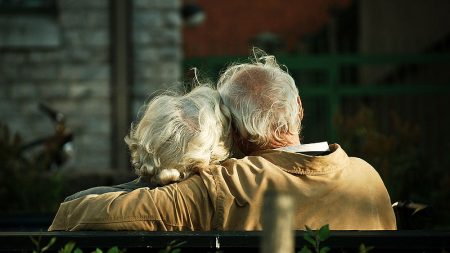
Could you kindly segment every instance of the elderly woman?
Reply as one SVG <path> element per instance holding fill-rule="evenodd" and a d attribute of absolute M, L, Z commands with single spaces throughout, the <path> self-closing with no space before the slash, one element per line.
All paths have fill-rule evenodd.
<path fill-rule="evenodd" d="M 202 86 L 195 89 L 186 95 L 177 97 L 166 95 L 158 97 L 149 104 L 140 122 L 131 130 L 130 135 L 125 138 L 130 150 L 132 163 L 138 175 L 156 184 L 163 185 L 182 180 L 198 170 L 211 164 L 216 164 L 228 157 L 230 146 L 230 126 L 228 110 L 220 104 L 220 97 L 218 92 L 210 88 Z"/>
<path fill-rule="evenodd" d="M 216 90 L 206 86 L 198 86 L 189 93 L 184 95 L 172 95 L 168 94 L 157 96 L 146 106 L 144 114 L 138 123 L 133 126 L 129 134 L 125 139 L 130 151 L 132 164 L 139 178 L 131 182 L 111 187 L 100 186 L 76 193 L 66 198 L 67 201 L 90 194 L 98 194 L 116 191 L 130 191 L 140 187 L 153 187 L 165 185 L 182 180 L 212 164 L 216 164 L 228 158 L 231 144 L 230 129 L 230 117 L 227 108 L 222 105 L 219 94 Z"/>

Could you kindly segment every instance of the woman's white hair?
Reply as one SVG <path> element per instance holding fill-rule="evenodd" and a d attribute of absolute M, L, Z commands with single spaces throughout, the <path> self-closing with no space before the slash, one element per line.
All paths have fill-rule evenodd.
<path fill-rule="evenodd" d="M 138 176 L 150 178 L 152 182 L 163 185 L 182 180 L 200 169 L 228 158 L 231 144 L 230 127 L 230 114 L 227 108 L 222 105 L 219 93 L 210 87 L 200 86 L 195 88 L 189 93 L 183 96 L 171 95 L 161 95 L 153 99 L 147 106 L 144 114 L 137 125 L 133 126 L 125 141 L 128 145 L 131 155 L 131 161 Z"/>
<path fill-rule="evenodd" d="M 266 55 L 262 50 L 254 49 L 255 59 L 252 63 L 238 64 L 228 67 L 221 75 L 218 82 L 218 89 L 225 105 L 229 108 L 233 118 L 233 124 L 238 131 L 241 137 L 255 144 L 260 147 L 263 147 L 272 141 L 280 143 L 284 143 L 283 135 L 288 134 L 298 134 L 301 129 L 301 121 L 303 110 L 297 101 L 298 95 L 298 90 L 292 77 L 284 70 L 280 66 L 276 61 L 275 57 Z"/>

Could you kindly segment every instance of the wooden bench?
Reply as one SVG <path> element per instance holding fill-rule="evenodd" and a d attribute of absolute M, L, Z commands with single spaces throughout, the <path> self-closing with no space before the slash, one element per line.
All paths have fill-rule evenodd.
<path fill-rule="evenodd" d="M 24 231 L 18 232 L 9 231 L 0 233 L 0 252 L 30 252 L 36 248 L 31 239 L 40 239 L 41 246 L 45 246 L 53 237 L 57 238 L 55 244 L 51 247 L 49 252 L 56 252 L 68 242 L 72 241 L 85 252 L 90 252 L 97 247 L 104 251 L 112 247 L 116 246 L 129 252 L 157 252 L 168 245 L 173 241 L 185 243 L 181 246 L 181 253 L 190 252 L 234 252 L 241 248 L 245 252 L 259 252 L 261 232 L 130 232 L 97 231 L 81 232 L 46 232 Z M 441 253 L 450 251 L 450 231 L 436 231 L 406 230 L 404 231 L 331 231 L 331 237 L 322 244 L 331 248 L 333 252 L 357 252 L 361 243 L 375 248 L 369 252 L 436 252 Z M 296 231 L 295 236 L 296 253 L 307 243 L 303 238 L 304 231 Z"/>

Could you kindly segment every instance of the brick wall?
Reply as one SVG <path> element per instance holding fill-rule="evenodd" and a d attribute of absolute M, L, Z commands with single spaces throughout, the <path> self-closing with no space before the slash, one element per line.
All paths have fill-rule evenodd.
<path fill-rule="evenodd" d="M 197 4 L 204 10 L 206 17 L 203 23 L 196 27 L 187 27 L 183 29 L 183 35 L 184 41 L 183 46 L 186 57 L 216 55 L 247 55 L 250 51 L 254 37 L 262 33 L 268 32 L 277 35 L 284 44 L 283 50 L 290 52 L 298 52 L 302 38 L 320 31 L 330 19 L 330 11 L 334 8 L 341 9 L 350 5 L 351 0 L 328 0 L 324 1 L 306 0 L 289 1 L 269 0 L 249 0 L 245 1 L 239 0 L 216 1 L 204 0 L 198 0 L 193 2 Z M 184 1 L 188 3 L 193 1 Z"/>

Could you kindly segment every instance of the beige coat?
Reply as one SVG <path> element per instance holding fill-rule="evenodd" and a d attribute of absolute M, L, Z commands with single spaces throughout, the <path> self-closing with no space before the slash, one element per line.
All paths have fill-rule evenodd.
<path fill-rule="evenodd" d="M 314 156 L 271 150 L 259 152 L 241 159 L 229 159 L 221 166 L 213 166 L 181 182 L 154 189 L 140 188 L 130 192 L 115 192 L 98 195 L 94 194 L 62 203 L 49 230 L 145 230 L 150 231 L 195 230 L 199 231 L 216 230 L 261 230 L 261 209 L 265 191 L 270 188 L 291 193 L 294 197 L 296 203 L 293 228 L 301 230 L 307 225 L 312 228 L 318 228 L 328 223 L 333 230 L 375 230 L 396 229 L 396 222 L 389 195 L 378 173 L 366 162 L 358 158 L 349 157 L 336 143 L 329 147 L 332 152 L 324 156 Z"/>

